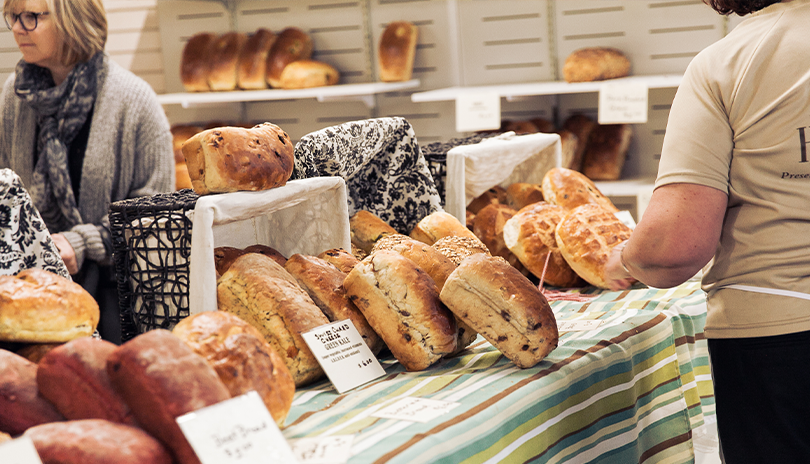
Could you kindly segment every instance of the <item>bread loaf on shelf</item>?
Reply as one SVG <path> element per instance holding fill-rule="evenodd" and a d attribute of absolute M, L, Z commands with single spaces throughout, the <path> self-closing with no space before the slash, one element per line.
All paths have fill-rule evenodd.
<path fill-rule="evenodd" d="M 572 52 L 566 59 L 563 66 L 563 76 L 566 83 L 598 81 L 628 76 L 630 72 L 630 62 L 628 58 L 621 50 L 610 47 L 587 47 Z"/>
<path fill-rule="evenodd" d="M 380 80 L 384 82 L 399 82 L 411 80 L 415 57 L 415 53 L 418 40 L 418 28 L 412 23 L 405 21 L 393 21 L 386 26 L 380 38 L 378 53 Z"/>
<path fill-rule="evenodd" d="M 266 73 L 267 59 L 270 49 L 277 36 L 267 28 L 259 28 L 252 34 L 248 38 L 241 50 L 238 61 L 237 70 L 237 85 L 240 89 L 247 90 L 259 90 L 267 88 Z"/>
<path fill-rule="evenodd" d="M 288 64 L 298 60 L 307 60 L 311 58 L 313 47 L 312 39 L 307 32 L 295 27 L 287 27 L 278 34 L 275 41 L 272 45 L 267 57 L 266 72 L 266 81 L 269 86 L 273 88 L 281 88 L 281 76 L 284 69 Z"/>
<path fill-rule="evenodd" d="M 180 71 L 181 82 L 187 92 L 201 92 L 210 90 L 208 81 L 209 61 L 211 51 L 211 47 L 217 36 L 216 34 L 204 32 L 193 35 L 184 46 L 181 56 Z"/>
<path fill-rule="evenodd" d="M 359 210 L 350 217 L 350 231 L 352 244 L 366 253 L 370 252 L 375 242 L 385 235 L 388 234 L 398 233 L 395 229 L 373 213 L 365 210 Z"/>
<path fill-rule="evenodd" d="M 588 146 L 584 154 L 582 172 L 593 181 L 606 180 L 619 180 L 627 155 L 633 132 L 630 124 L 612 124 L 610 125 L 597 125 L 591 133 Z"/>
<path fill-rule="evenodd" d="M 290 63 L 284 68 L 279 79 L 279 87 L 283 89 L 301 89 L 328 86 L 338 84 L 340 77 L 340 73 L 336 68 L 329 64 L 324 62 L 313 60 L 299 60 Z"/>
<path fill-rule="evenodd" d="M 575 113 L 568 117 L 563 124 L 561 130 L 565 131 L 569 131 L 575 135 L 577 142 L 573 157 L 568 165 L 562 165 L 564 167 L 581 172 L 582 167 L 582 163 L 591 133 L 597 124 L 595 120 L 584 114 L 580 113 Z M 563 142 L 561 133 L 561 143 Z"/>
<path fill-rule="evenodd" d="M 0 432 L 4 432 L 14 436 L 19 435 L 29 428 L 40 424 L 66 420 L 52 404 L 39 393 L 36 380 L 38 365 L 8 350 L 0 349 Z"/>
<path fill-rule="evenodd" d="M 593 203 L 609 211 L 617 212 L 618 210 L 609 199 L 602 194 L 590 178 L 579 172 L 564 168 L 552 168 L 545 175 L 542 181 L 542 187 L 545 199 L 549 203 L 558 205 L 568 210 L 584 204 Z"/>
<path fill-rule="evenodd" d="M 210 90 L 215 91 L 231 91 L 237 89 L 237 73 L 240 53 L 247 40 L 246 34 L 232 31 L 221 34 L 217 37 L 213 43 L 210 50 L 208 80 Z"/>

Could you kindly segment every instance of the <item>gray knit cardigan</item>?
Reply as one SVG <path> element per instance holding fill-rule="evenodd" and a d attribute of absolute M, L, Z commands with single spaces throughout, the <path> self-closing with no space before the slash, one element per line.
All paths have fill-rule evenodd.
<path fill-rule="evenodd" d="M 173 191 L 175 183 L 172 137 L 168 120 L 151 87 L 144 81 L 119 65 L 105 55 L 97 89 L 97 94 L 82 172 L 81 191 L 78 208 L 84 222 L 68 231 L 49 231 L 63 234 L 73 247 L 80 268 L 86 258 L 107 265 L 112 263 L 111 251 L 103 245 L 99 228 L 109 229 L 108 211 L 110 203 L 126 199 Z M 16 172 L 27 187 L 32 181 L 37 118 L 32 108 L 22 103 L 14 91 L 14 73 L 5 82 L 1 96 L 0 127 L 0 168 L 9 168 Z"/>

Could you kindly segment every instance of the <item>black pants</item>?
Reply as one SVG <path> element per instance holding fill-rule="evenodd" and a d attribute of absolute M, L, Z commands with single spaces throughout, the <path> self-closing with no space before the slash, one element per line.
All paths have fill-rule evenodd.
<path fill-rule="evenodd" d="M 791 334 L 767 337 L 736 339 L 708 339 L 715 395 L 718 432 L 724 460 L 728 464 L 751 463 L 774 464 L 810 463 L 810 331 Z"/>
<path fill-rule="evenodd" d="M 97 262 L 86 260 L 82 268 L 72 279 L 79 284 L 94 297 L 99 306 L 100 316 L 98 331 L 103 339 L 121 345 L 121 325 L 117 286 L 114 270 L 111 266 L 100 266 Z"/>

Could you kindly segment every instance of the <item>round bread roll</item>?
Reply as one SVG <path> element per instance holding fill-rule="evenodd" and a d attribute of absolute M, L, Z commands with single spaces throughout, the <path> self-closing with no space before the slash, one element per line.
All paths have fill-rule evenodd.
<path fill-rule="evenodd" d="M 418 28 L 412 23 L 405 21 L 393 21 L 387 25 L 381 36 L 378 51 L 380 78 L 381 82 L 400 82 L 410 80 L 412 76 L 416 47 L 418 39 Z"/>
<path fill-rule="evenodd" d="M 183 341 L 195 352 L 208 361 L 230 393 L 231 397 L 237 397 L 254 389 L 259 395 L 278 426 L 282 426 L 291 406 L 295 391 L 294 381 L 283 359 L 267 342 L 259 331 L 235 315 L 221 311 L 213 311 L 194 314 L 180 321 L 171 332 Z"/>
<path fill-rule="evenodd" d="M 517 211 L 505 204 L 492 204 L 480 210 L 475 218 L 473 231 L 493 256 L 500 256 L 508 260 L 511 253 L 504 242 L 503 237 L 503 229 L 504 225 Z"/>
<path fill-rule="evenodd" d="M 372 250 L 374 243 L 386 234 L 398 233 L 396 230 L 376 215 L 366 210 L 360 210 L 351 216 L 350 221 L 350 232 L 352 245 L 362 250 L 367 254 Z"/>
<path fill-rule="evenodd" d="M 279 87 L 283 89 L 299 89 L 328 86 L 337 84 L 340 78 L 340 74 L 338 70 L 328 63 L 312 60 L 298 60 L 288 64 L 282 71 L 279 81 Z"/>
<path fill-rule="evenodd" d="M 451 214 L 443 211 L 437 211 L 426 216 L 420 220 L 410 233 L 410 237 L 425 243 L 431 245 L 441 238 L 449 236 L 456 236 L 467 237 L 478 240 L 477 236 Z"/>
<path fill-rule="evenodd" d="M 517 182 L 509 185 L 506 190 L 506 204 L 515 211 L 519 210 L 528 205 L 541 201 L 544 199 L 541 185 L 522 182 Z"/>
<path fill-rule="evenodd" d="M 288 27 L 281 31 L 277 36 L 275 41 L 272 45 L 267 57 L 266 68 L 266 81 L 269 86 L 273 88 L 281 88 L 281 76 L 284 69 L 288 64 L 298 60 L 307 60 L 311 58 L 313 47 L 312 39 L 307 33 L 300 29 L 295 27 Z"/>
<path fill-rule="evenodd" d="M 78 284 L 56 274 L 36 268 L 23 270 L 15 276 L 0 276 L 0 341 L 35 343 L 54 343 L 65 342 L 84 336 L 92 336 L 99 322 L 99 308 L 94 298 Z"/>
<path fill-rule="evenodd" d="M 208 80 L 209 64 L 209 59 L 211 51 L 211 47 L 217 36 L 211 33 L 204 32 L 193 35 L 189 39 L 182 50 L 180 69 L 181 82 L 187 92 L 191 92 L 210 91 Z"/>
<path fill-rule="evenodd" d="M 566 209 L 570 210 L 584 204 L 594 203 L 611 212 L 619 211 L 608 198 L 603 195 L 591 180 L 581 173 L 565 168 L 553 168 L 545 174 L 541 184 L 545 201 L 561 206 Z"/>
<path fill-rule="evenodd" d="M 584 82 L 597 81 L 628 76 L 630 72 L 630 61 L 622 51 L 611 47 L 589 47 L 576 50 L 567 57 L 563 66 L 563 76 L 566 82 Z"/>
<path fill-rule="evenodd" d="M 597 125 L 591 133 L 588 146 L 583 156 L 582 173 L 590 179 L 595 180 L 616 180 L 620 179 L 633 133 L 632 126 L 628 124 L 611 124 L 609 125 Z"/>
<path fill-rule="evenodd" d="M 247 40 L 246 34 L 232 31 L 219 35 L 213 43 L 210 50 L 208 80 L 210 90 L 215 91 L 229 91 L 237 89 L 237 72 L 240 54 L 243 46 Z"/>
<path fill-rule="evenodd" d="M 597 204 L 584 204 L 568 212 L 558 224 L 555 231 L 555 237 L 561 254 L 575 272 L 589 283 L 597 287 L 605 289 L 609 288 L 604 276 L 605 266 L 613 248 L 620 243 L 629 239 L 631 234 L 632 230 L 618 219 L 613 212 L 606 210 Z"/>
<path fill-rule="evenodd" d="M 342 248 L 335 248 L 326 250 L 318 255 L 318 257 L 331 264 L 337 268 L 337 269 L 346 274 L 351 271 L 354 266 L 360 262 L 360 260 L 348 251 Z"/>
<path fill-rule="evenodd" d="M 15 436 L 20 434 L 29 428 L 40 424 L 65 420 L 61 413 L 44 397 L 39 392 L 36 380 L 38 365 L 10 351 L 0 349 L 0 432 L 5 432 Z"/>
<path fill-rule="evenodd" d="M 237 84 L 240 89 L 247 90 L 259 90 L 267 88 L 266 73 L 267 57 L 272 46 L 277 36 L 271 31 L 265 28 L 259 28 L 252 34 L 248 38 L 241 50 L 238 61 L 237 70 Z"/>
<path fill-rule="evenodd" d="M 490 254 L 489 250 L 486 245 L 476 238 L 456 236 L 448 236 L 438 239 L 432 246 L 452 261 L 457 265 L 467 257 L 477 253 Z"/>
<path fill-rule="evenodd" d="M 550 285 L 558 287 L 570 287 L 581 286 L 584 282 L 571 268 L 563 257 L 556 242 L 555 231 L 557 225 L 566 214 L 566 210 L 562 207 L 544 202 L 539 202 L 521 210 L 506 222 L 503 228 L 503 237 L 505 244 L 508 248 L 530 272 Z M 546 267 L 546 260 L 549 253 L 548 264 Z"/>

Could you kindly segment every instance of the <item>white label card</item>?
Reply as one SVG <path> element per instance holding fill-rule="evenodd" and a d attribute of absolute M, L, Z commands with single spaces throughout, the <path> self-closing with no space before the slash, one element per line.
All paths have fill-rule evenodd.
<path fill-rule="evenodd" d="M 23 436 L 0 444 L 0 454 L 3 464 L 43 464 L 32 441 L 29 437 Z"/>
<path fill-rule="evenodd" d="M 613 213 L 620 221 L 631 229 L 633 229 L 636 227 L 636 223 L 631 213 L 626 210 L 622 210 L 624 211 L 620 211 Z"/>
<path fill-rule="evenodd" d="M 245 394 L 198 410 L 179 417 L 175 420 L 203 464 L 293 464 L 298 463 L 289 446 L 258 393 L 252 391 Z"/>
<path fill-rule="evenodd" d="M 334 436 L 305 438 L 290 440 L 292 449 L 300 464 L 343 464 L 347 462 L 351 456 L 351 447 L 354 439 L 354 435 L 336 435 Z"/>
<path fill-rule="evenodd" d="M 337 391 L 341 394 L 356 387 L 375 379 L 386 373 L 375 356 L 368 347 L 351 321 L 347 319 L 320 326 L 308 332 L 302 334 L 305 341 Z"/>
<path fill-rule="evenodd" d="M 456 131 L 461 132 L 499 129 L 501 125 L 501 118 L 500 95 L 497 93 L 487 92 L 489 93 L 462 93 L 457 96 L 455 101 L 456 123 Z"/>
<path fill-rule="evenodd" d="M 605 320 L 574 320 L 572 321 L 558 321 L 557 323 L 559 332 L 583 331 L 587 331 L 597 329 Z"/>
<path fill-rule="evenodd" d="M 648 118 L 648 88 L 645 83 L 637 82 L 606 82 L 601 85 L 599 93 L 598 124 L 646 123 Z"/>
<path fill-rule="evenodd" d="M 406 397 L 372 414 L 375 417 L 426 423 L 442 415 L 447 413 L 454 408 L 460 405 L 460 403 L 454 402 L 450 402 L 414 397 Z"/>

